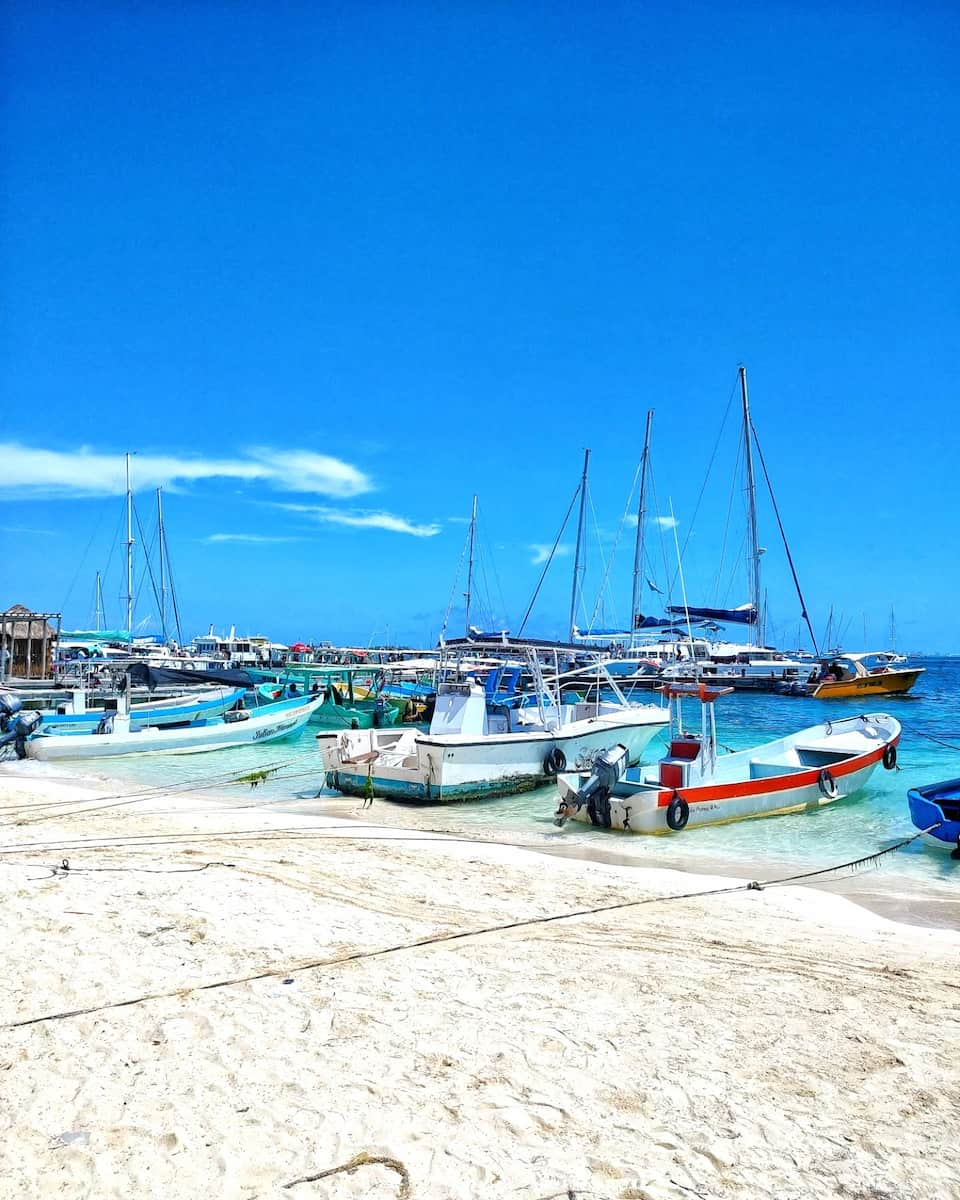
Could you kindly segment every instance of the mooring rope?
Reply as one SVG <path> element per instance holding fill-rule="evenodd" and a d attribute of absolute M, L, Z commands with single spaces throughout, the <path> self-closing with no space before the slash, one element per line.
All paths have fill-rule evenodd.
<path fill-rule="evenodd" d="M 914 735 L 925 739 L 956 752 L 960 753 L 960 746 L 954 745 L 914 727 L 909 731 Z"/>
<path fill-rule="evenodd" d="M 8 1023 L 1 1028 L 12 1029 L 133 1006 L 146 1001 L 183 997 L 192 993 L 210 991 L 281 976 L 287 977 L 307 971 L 338 967 L 348 963 L 376 959 L 429 946 L 459 942 L 485 935 L 532 927 L 654 904 L 763 890 L 843 870 L 854 870 L 866 864 L 874 864 L 887 855 L 901 849 L 940 826 L 940 822 L 876 853 L 841 864 L 796 876 L 761 883 L 757 881 L 666 896 L 655 896 L 522 919 L 479 928 L 430 935 L 408 942 L 367 950 L 357 950 L 344 955 L 267 968 L 257 972 L 86 1007 L 52 1013 Z"/>

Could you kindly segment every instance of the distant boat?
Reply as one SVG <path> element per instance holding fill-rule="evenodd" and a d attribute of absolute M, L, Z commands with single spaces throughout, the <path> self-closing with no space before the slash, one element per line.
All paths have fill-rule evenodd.
<path fill-rule="evenodd" d="M 665 834 L 696 826 L 813 809 L 860 791 L 879 762 L 891 770 L 896 764 L 896 748 L 901 731 L 898 721 L 885 714 L 874 713 L 821 724 L 744 751 L 718 756 L 714 701 L 733 690 L 700 683 L 664 685 L 671 706 L 670 749 L 655 767 L 629 771 L 621 746 L 597 758 L 590 768 L 557 776 L 561 796 L 554 823 L 561 826 L 570 818 L 609 829 L 648 834 Z M 697 736 L 686 731 L 681 706 L 684 697 L 701 701 L 701 732 Z"/>
<path fill-rule="evenodd" d="M 878 651 L 852 654 L 839 654 L 823 661 L 819 679 L 815 684 L 812 694 L 815 698 L 828 699 L 908 693 L 925 669 L 921 667 L 905 667 L 897 665 L 897 656 L 888 652 Z"/>
<path fill-rule="evenodd" d="M 960 860 L 960 778 L 908 790 L 908 800 L 911 818 L 915 827 L 925 833 L 924 841 L 941 848 L 952 850 L 952 858 Z"/>
<path fill-rule="evenodd" d="M 198 721 L 184 728 L 132 727 L 130 715 L 117 713 L 112 719 L 112 727 L 100 732 L 91 731 L 58 733 L 45 732 L 42 726 L 26 740 L 26 757 L 49 761 L 164 752 L 191 753 L 273 741 L 293 735 L 306 725 L 321 699 L 301 696 L 254 709 L 228 712 L 222 717 L 207 721 Z"/>

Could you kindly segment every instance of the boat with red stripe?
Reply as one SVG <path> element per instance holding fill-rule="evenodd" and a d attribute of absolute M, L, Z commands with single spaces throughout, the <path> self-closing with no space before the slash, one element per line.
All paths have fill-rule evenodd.
<path fill-rule="evenodd" d="M 560 801 L 554 820 L 560 827 L 570 818 L 605 828 L 652 834 L 679 832 L 684 828 L 813 809 L 861 791 L 878 764 L 893 770 L 902 728 L 897 720 L 886 713 L 867 713 L 822 723 L 750 749 L 729 753 L 718 753 L 714 702 L 733 690 L 700 683 L 669 683 L 662 688 L 670 707 L 669 751 L 655 764 L 630 768 L 620 746 L 602 752 L 578 771 L 558 775 Z M 700 732 L 686 730 L 683 715 L 684 699 L 700 702 Z"/>

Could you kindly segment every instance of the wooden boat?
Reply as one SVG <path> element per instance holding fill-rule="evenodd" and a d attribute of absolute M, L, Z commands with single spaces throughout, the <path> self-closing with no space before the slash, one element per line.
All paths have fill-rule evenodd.
<path fill-rule="evenodd" d="M 887 714 L 874 713 L 823 723 L 751 749 L 718 756 L 714 701 L 733 690 L 700 684 L 665 684 L 663 690 L 670 702 L 671 739 L 667 755 L 653 768 L 628 771 L 626 757 L 618 748 L 577 772 L 559 774 L 560 803 L 554 818 L 558 826 L 572 818 L 601 827 L 653 834 L 676 832 L 688 827 L 812 809 L 860 791 L 879 762 L 891 770 L 896 764 L 896 748 L 901 732 L 899 723 Z M 681 705 L 685 697 L 701 701 L 701 731 L 698 736 L 685 731 Z"/>
<path fill-rule="evenodd" d="M 924 831 L 924 841 L 939 848 L 952 850 L 951 857 L 960 861 L 960 778 L 908 790 L 908 800 L 911 819 L 917 829 Z"/>
<path fill-rule="evenodd" d="M 382 729 L 317 735 L 323 756 L 327 785 L 347 794 L 384 796 L 396 800 L 439 802 L 487 798 L 535 788 L 550 782 L 569 763 L 590 761 L 604 750 L 622 743 L 630 762 L 638 762 L 650 739 L 667 724 L 667 711 L 660 706 L 627 704 L 611 679 L 616 701 L 601 699 L 598 687 L 589 702 L 561 690 L 556 672 L 548 679 L 539 656 L 543 647 L 514 642 L 503 654 L 524 664 L 533 684 L 529 695 L 517 695 L 514 702 L 489 702 L 486 690 L 451 666 L 448 679 L 440 683 L 429 731 Z M 476 655 L 471 645 L 464 650 Z"/>
<path fill-rule="evenodd" d="M 831 699 L 907 693 L 926 668 L 913 668 L 890 664 L 896 661 L 893 656 L 885 652 L 866 652 L 839 655 L 823 660 L 819 678 L 811 694 L 816 698 Z"/>
<path fill-rule="evenodd" d="M 42 726 L 25 741 L 26 757 L 49 761 L 121 755 L 170 752 L 193 753 L 272 741 L 291 736 L 307 724 L 320 699 L 301 696 L 252 709 L 227 712 L 220 718 L 196 722 L 184 728 L 143 727 L 132 728 L 129 714 L 116 714 L 112 719 L 112 728 L 103 732 L 46 733 Z"/>

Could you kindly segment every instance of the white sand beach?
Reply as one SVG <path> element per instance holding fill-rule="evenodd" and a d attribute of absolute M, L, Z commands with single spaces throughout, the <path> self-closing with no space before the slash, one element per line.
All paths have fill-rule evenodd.
<path fill-rule="evenodd" d="M 592 862 L 381 826 L 355 803 L 351 820 L 230 805 L 189 795 L 99 801 L 119 789 L 82 785 L 35 762 L 0 766 L 0 866 L 5 932 L 0 998 L 0 1175 L 4 1197 L 444 1197 L 687 1200 L 832 1197 L 863 1200 L 960 1197 L 956 1144 L 960 1112 L 960 933 L 895 924 L 837 895 L 796 887 L 666 899 L 732 885 L 732 880 Z"/>

